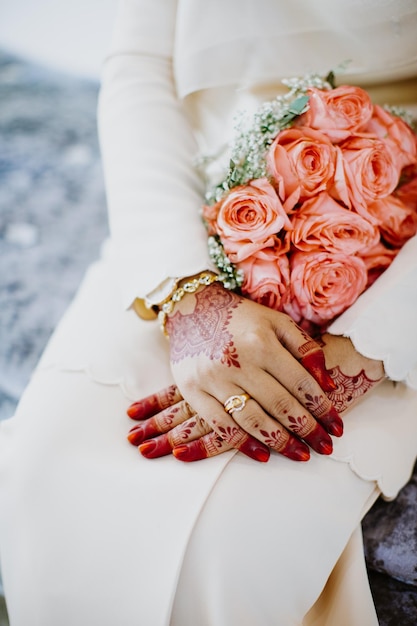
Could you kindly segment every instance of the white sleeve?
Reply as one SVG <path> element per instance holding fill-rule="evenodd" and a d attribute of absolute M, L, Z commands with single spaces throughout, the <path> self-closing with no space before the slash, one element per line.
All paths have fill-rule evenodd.
<path fill-rule="evenodd" d="M 98 113 L 99 131 L 107 196 L 112 246 L 125 305 L 129 306 L 136 296 L 142 297 L 167 277 L 191 275 L 207 268 L 208 260 L 205 229 L 201 221 L 200 210 L 203 199 L 203 186 L 194 166 L 197 148 L 191 126 L 176 94 L 172 68 L 172 50 L 174 45 L 176 0 L 123 0 L 120 4 L 110 53 L 104 64 Z"/>
<path fill-rule="evenodd" d="M 387 376 L 393 380 L 402 381 L 417 389 L 417 235 L 405 244 L 392 264 L 359 299 L 328 328 L 330 333 L 349 337 L 357 350 L 366 357 L 383 361 Z"/>

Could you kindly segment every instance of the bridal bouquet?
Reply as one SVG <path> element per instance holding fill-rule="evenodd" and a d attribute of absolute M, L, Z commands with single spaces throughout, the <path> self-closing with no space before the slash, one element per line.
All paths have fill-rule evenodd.
<path fill-rule="evenodd" d="M 240 290 L 243 295 L 279 311 L 284 311 L 308 330 L 323 329 L 354 302 L 390 264 L 404 243 L 417 232 L 417 139 L 403 112 L 374 105 L 365 89 L 348 85 L 335 87 L 331 73 L 325 80 L 316 75 L 286 81 L 288 93 L 262 105 L 251 119 L 240 119 L 231 151 L 230 164 L 224 178 L 209 190 L 202 215 L 208 231 L 210 255 L 227 287 Z"/>

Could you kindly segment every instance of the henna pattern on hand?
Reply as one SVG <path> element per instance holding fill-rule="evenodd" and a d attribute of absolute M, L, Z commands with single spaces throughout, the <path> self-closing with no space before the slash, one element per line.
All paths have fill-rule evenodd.
<path fill-rule="evenodd" d="M 329 399 L 338 412 L 344 411 L 359 398 L 362 396 L 377 383 L 382 379 L 373 380 L 368 377 L 363 369 L 356 375 L 352 376 L 348 376 L 343 373 L 338 365 L 328 371 L 332 379 L 336 385 L 336 389 L 326 393 Z"/>
<path fill-rule="evenodd" d="M 174 364 L 189 356 L 193 357 L 203 353 L 212 360 L 219 360 L 223 364 L 240 368 L 237 351 L 233 341 L 233 336 L 227 329 L 232 316 L 232 311 L 238 307 L 242 300 L 237 298 L 218 284 L 214 284 L 195 294 L 196 304 L 193 312 L 185 315 L 177 310 L 168 320 L 166 326 L 171 346 L 171 360 Z"/>

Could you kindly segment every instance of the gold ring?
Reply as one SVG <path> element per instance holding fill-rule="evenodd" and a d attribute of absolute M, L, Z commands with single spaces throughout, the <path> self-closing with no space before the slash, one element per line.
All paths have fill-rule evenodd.
<path fill-rule="evenodd" d="M 241 411 L 245 406 L 247 400 L 251 399 L 251 395 L 244 393 L 240 395 L 233 395 L 228 398 L 224 403 L 224 408 L 226 412 L 232 415 L 234 411 Z"/>

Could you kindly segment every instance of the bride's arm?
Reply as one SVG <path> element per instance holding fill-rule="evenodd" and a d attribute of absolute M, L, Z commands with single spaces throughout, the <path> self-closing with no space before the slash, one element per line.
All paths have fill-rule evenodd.
<path fill-rule="evenodd" d="M 386 375 L 392 380 L 405 382 L 417 389 L 417 326 L 416 322 L 417 300 L 417 235 L 405 244 L 391 265 L 359 299 L 329 327 L 328 331 L 332 334 L 348 337 L 358 352 L 371 359 L 382 360 Z"/>
<path fill-rule="evenodd" d="M 193 163 L 197 149 L 191 127 L 176 93 L 173 75 L 172 52 L 174 44 L 176 0 L 123 0 L 120 4 L 110 52 L 104 64 L 99 105 L 99 131 L 103 160 L 112 243 L 125 306 L 129 306 L 136 296 L 144 296 L 168 276 L 188 276 L 207 268 L 206 236 L 199 214 L 203 196 L 203 187 Z"/>

